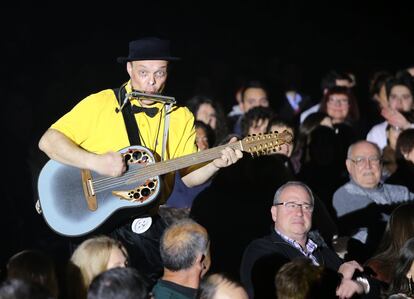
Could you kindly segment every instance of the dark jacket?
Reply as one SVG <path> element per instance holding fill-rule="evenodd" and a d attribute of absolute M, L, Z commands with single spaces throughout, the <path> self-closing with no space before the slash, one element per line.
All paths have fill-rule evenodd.
<path fill-rule="evenodd" d="M 272 233 L 269 235 L 251 242 L 247 247 L 243 255 L 240 272 L 242 285 L 244 285 L 250 298 L 268 298 L 272 294 L 276 294 L 275 285 L 275 276 L 279 269 L 286 263 L 296 258 L 305 256 L 301 252 L 283 239 L 272 229 Z M 312 237 L 312 240 L 319 246 L 313 253 L 320 265 L 335 271 L 337 271 L 342 261 L 332 250 L 322 243 Z"/>

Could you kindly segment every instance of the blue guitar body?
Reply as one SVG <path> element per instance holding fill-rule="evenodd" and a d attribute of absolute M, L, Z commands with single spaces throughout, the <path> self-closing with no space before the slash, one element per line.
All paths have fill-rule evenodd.
<path fill-rule="evenodd" d="M 80 236 L 90 233 L 110 218 L 118 210 L 145 206 L 154 201 L 160 190 L 160 181 L 159 176 L 151 177 L 142 177 L 135 175 L 149 164 L 156 163 L 152 154 L 147 148 L 139 146 L 132 146 L 120 151 L 128 165 L 128 170 L 123 176 L 115 178 L 111 177 L 105 177 L 93 172 L 66 165 L 50 159 L 41 170 L 38 181 L 39 200 L 43 216 L 48 225 L 57 233 L 67 236 Z"/>

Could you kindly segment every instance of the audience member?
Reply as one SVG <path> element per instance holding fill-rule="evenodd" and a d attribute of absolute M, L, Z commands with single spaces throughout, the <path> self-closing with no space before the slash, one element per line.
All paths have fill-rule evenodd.
<path fill-rule="evenodd" d="M 200 225 L 196 222 L 190 219 L 182 219 L 167 227 L 162 236 L 160 242 L 160 250 L 161 256 L 164 266 L 164 274 L 158 281 L 153 288 L 152 292 L 155 299 L 168 298 L 196 298 L 201 278 L 206 274 L 210 266 L 210 243 L 207 231 Z"/>
<path fill-rule="evenodd" d="M 42 286 L 47 289 L 50 295 L 56 298 L 58 297 L 58 281 L 54 261 L 45 253 L 38 250 L 24 250 L 19 252 L 10 258 L 7 264 L 7 279 L 20 279 L 29 283 L 33 282 Z"/>
<path fill-rule="evenodd" d="M 88 288 L 93 279 L 99 274 L 109 269 L 117 267 L 125 267 L 127 264 L 127 253 L 121 242 L 106 236 L 96 236 L 88 239 L 82 242 L 74 251 L 68 264 L 67 279 L 68 282 L 67 289 L 69 299 L 81 299 L 86 298 Z"/>
<path fill-rule="evenodd" d="M 347 73 L 343 72 L 339 72 L 332 70 L 331 70 L 322 78 L 321 82 L 321 86 L 322 96 L 326 93 L 328 89 L 333 87 L 336 86 L 343 86 L 348 88 L 352 88 L 353 81 L 351 77 Z M 300 122 L 302 123 L 306 118 L 309 114 L 316 112 L 320 110 L 320 104 L 319 102 L 314 105 L 300 114 Z"/>
<path fill-rule="evenodd" d="M 240 268 L 241 280 L 251 298 L 268 298 L 269 294 L 276 294 L 274 279 L 281 266 L 298 257 L 305 257 L 311 260 L 314 265 L 320 265 L 341 273 L 343 277 L 341 284 L 338 288 L 336 294 L 341 298 L 348 298 L 355 293 L 361 294 L 370 290 L 369 283 L 365 278 L 359 282 L 352 279 L 355 270 L 362 271 L 362 267 L 355 261 L 345 263 L 328 247 L 321 237 L 317 238 L 315 233 L 311 238 L 310 230 L 312 225 L 312 214 L 315 202 L 312 192 L 306 185 L 300 182 L 292 181 L 281 186 L 276 192 L 271 210 L 272 218 L 274 222 L 274 228 L 269 236 L 252 241 L 245 250 Z M 376 289 L 371 287 L 372 292 Z"/>
<path fill-rule="evenodd" d="M 29 282 L 25 280 L 17 279 L 8 279 L 1 283 L 0 288 L 0 298 L 3 299 L 57 299 L 57 297 L 51 296 L 49 292 L 42 286 L 34 282 Z"/>
<path fill-rule="evenodd" d="M 414 238 L 409 238 L 401 249 L 398 259 L 394 267 L 394 272 L 392 276 L 393 277 L 389 288 L 388 293 L 390 295 L 389 299 L 393 299 L 414 298 L 414 283 L 413 279 L 414 273 Z"/>
<path fill-rule="evenodd" d="M 388 123 L 396 127 L 406 129 L 413 126 L 401 112 L 410 112 L 413 108 L 413 96 L 414 92 L 412 79 L 404 78 L 394 78 L 387 81 L 386 86 L 388 105 L 382 108 L 381 114 L 387 120 L 372 127 L 368 133 L 366 139 L 377 144 L 382 149 L 386 146 L 387 142 L 386 135 L 386 128 Z"/>
<path fill-rule="evenodd" d="M 202 279 L 200 286 L 200 295 L 199 299 L 248 299 L 248 296 L 242 285 L 236 281 L 229 278 L 225 275 L 220 273 L 216 273 L 207 276 Z"/>
<path fill-rule="evenodd" d="M 336 288 L 340 285 L 341 279 L 340 274 L 324 267 L 314 265 L 310 259 L 304 258 L 296 258 L 282 266 L 276 274 L 275 281 L 278 299 L 317 299 L 321 298 L 326 299 L 333 298 L 337 298 L 336 293 Z"/>
<path fill-rule="evenodd" d="M 366 264 L 373 272 L 374 277 L 388 285 L 391 281 L 393 268 L 397 261 L 400 250 L 408 239 L 414 237 L 414 203 L 405 203 L 398 206 L 392 213 L 388 221 L 383 237 L 375 255 L 368 260 Z"/>
<path fill-rule="evenodd" d="M 260 134 L 266 133 L 268 126 L 269 122 L 273 116 L 273 112 L 271 108 L 267 107 L 258 106 L 252 108 L 244 114 L 241 125 L 242 131 L 242 135 L 239 137 L 244 137 L 255 134 L 255 135 Z"/>
<path fill-rule="evenodd" d="M 221 106 L 220 102 L 216 101 L 209 97 L 202 95 L 198 95 L 193 97 L 186 102 L 186 105 L 193 114 L 194 114 L 195 120 L 200 121 L 208 125 L 213 129 L 215 136 L 214 135 L 213 145 L 215 145 L 219 143 L 227 136 L 228 132 L 226 117 Z"/>
<path fill-rule="evenodd" d="M 230 133 L 236 134 L 240 136 L 242 135 L 242 121 L 244 114 L 254 107 L 260 106 L 265 107 L 269 107 L 269 102 L 267 89 L 262 82 L 258 81 L 248 81 L 244 86 L 241 95 L 241 101 L 240 106 L 243 114 L 230 117 L 228 118 L 229 123 Z"/>
<path fill-rule="evenodd" d="M 400 134 L 397 140 L 396 149 L 397 170 L 386 180 L 386 183 L 391 184 L 405 185 L 410 191 L 414 193 L 414 134 L 414 129 L 407 129 Z"/>
<path fill-rule="evenodd" d="M 139 299 L 149 299 L 147 286 L 143 276 L 139 274 L 138 270 L 131 268 L 126 268 L 116 267 L 103 272 L 94 278 L 91 283 L 87 293 L 87 299 L 132 299 L 130 298 Z"/>
<path fill-rule="evenodd" d="M 356 259 L 363 263 L 367 257 L 372 256 L 373 252 L 377 247 L 385 228 L 387 216 L 391 213 L 394 205 L 406 201 L 414 199 L 414 194 L 409 192 L 407 187 L 395 185 L 381 184 L 382 162 L 381 150 L 376 144 L 366 141 L 359 141 L 349 146 L 346 164 L 347 169 L 350 175 L 350 181 L 338 189 L 335 193 L 333 199 L 333 205 L 337 214 L 338 220 L 338 225 L 341 236 L 351 237 L 352 243 L 348 245 L 348 253 L 350 259 Z M 351 250 L 351 244 L 356 248 Z"/>

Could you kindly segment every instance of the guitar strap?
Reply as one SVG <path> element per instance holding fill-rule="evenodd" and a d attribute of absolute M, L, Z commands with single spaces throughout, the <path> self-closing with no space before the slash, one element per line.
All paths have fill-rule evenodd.
<path fill-rule="evenodd" d="M 122 112 L 128 136 L 129 141 L 131 146 L 134 145 L 141 145 L 141 141 L 139 135 L 139 129 L 133 112 L 132 111 L 131 104 L 129 103 L 123 107 Z M 124 85 L 123 85 L 119 88 L 117 88 L 113 89 L 115 95 L 120 106 L 121 106 L 124 100 L 126 95 L 126 91 Z"/>

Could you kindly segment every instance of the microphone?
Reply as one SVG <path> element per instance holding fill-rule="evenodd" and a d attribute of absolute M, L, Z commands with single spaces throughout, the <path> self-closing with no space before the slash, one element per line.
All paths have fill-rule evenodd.
<path fill-rule="evenodd" d="M 150 94 L 134 91 L 131 92 L 126 94 L 123 102 L 121 106 L 120 107 L 115 109 L 116 113 L 119 113 L 124 107 L 128 100 L 135 99 L 145 98 L 158 102 L 168 104 L 176 104 L 176 101 L 174 97 L 166 96 L 155 94 Z"/>

